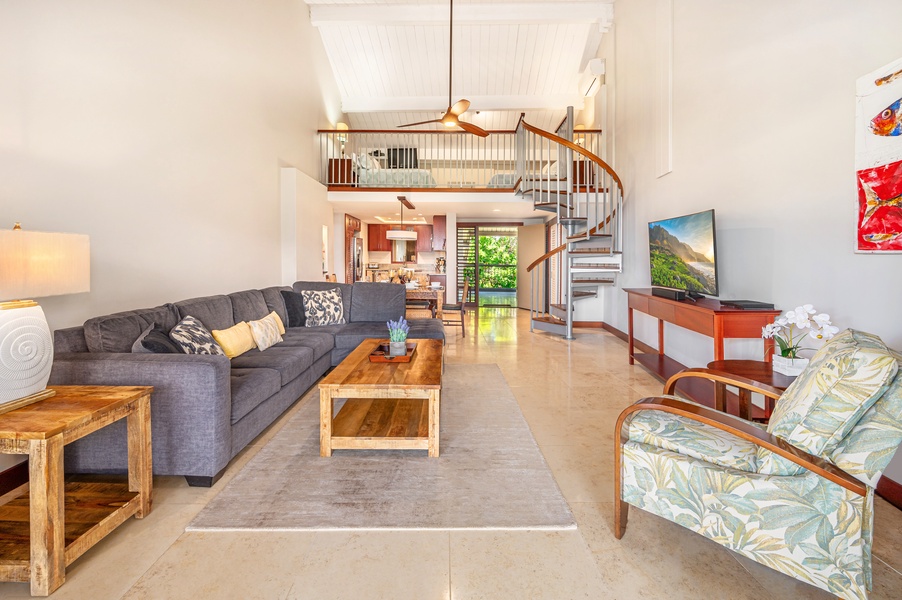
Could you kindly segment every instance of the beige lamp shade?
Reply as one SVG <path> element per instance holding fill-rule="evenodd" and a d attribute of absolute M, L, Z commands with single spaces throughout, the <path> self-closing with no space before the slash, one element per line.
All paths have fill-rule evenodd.
<path fill-rule="evenodd" d="M 348 136 L 347 131 L 349 130 L 349 126 L 346 123 L 340 122 L 336 124 L 336 130 L 339 132 L 337 136 L 338 140 L 343 143 L 348 140 Z"/>
<path fill-rule="evenodd" d="M 32 299 L 56 295 L 90 291 L 90 245 L 88 235 L 79 234 L 36 232 L 16 229 L 0 231 L 0 301 Z"/>

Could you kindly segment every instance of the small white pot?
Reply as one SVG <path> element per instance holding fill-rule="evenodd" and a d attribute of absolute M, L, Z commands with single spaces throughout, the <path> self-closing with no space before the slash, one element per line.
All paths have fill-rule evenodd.
<path fill-rule="evenodd" d="M 401 342 L 390 342 L 390 349 L 389 356 L 405 356 L 407 352 L 406 340 Z"/>
<path fill-rule="evenodd" d="M 790 358 L 777 355 L 773 355 L 773 371 L 790 376 L 797 376 L 806 368 L 809 363 L 809 359 L 805 358 Z"/>

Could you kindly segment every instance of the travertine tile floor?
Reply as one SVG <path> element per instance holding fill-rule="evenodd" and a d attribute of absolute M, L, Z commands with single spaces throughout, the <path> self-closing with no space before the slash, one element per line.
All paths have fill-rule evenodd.
<path fill-rule="evenodd" d="M 510 383 L 542 451 L 577 519 L 578 530 L 557 532 L 398 532 L 184 533 L 192 518 L 279 428 L 285 416 L 234 461 L 222 481 L 210 489 L 189 488 L 181 478 L 156 478 L 154 512 L 144 520 L 127 523 L 69 567 L 66 584 L 51 597 L 92 599 L 263 598 L 284 599 L 325 598 L 413 600 L 470 599 L 669 598 L 737 599 L 828 598 L 827 594 L 744 559 L 680 527 L 638 510 L 632 510 L 626 536 L 619 542 L 612 535 L 612 466 L 613 426 L 619 411 L 635 399 L 660 393 L 660 384 L 639 367 L 628 367 L 625 343 L 601 331 L 580 331 L 572 342 L 544 333 L 530 334 L 526 312 L 509 309 L 484 309 L 479 318 L 470 320 L 465 340 L 456 329 L 448 328 L 448 363 L 497 363 Z M 902 598 L 902 512 L 877 498 L 873 598 Z M 0 598 L 29 597 L 27 584 L 0 584 Z"/>

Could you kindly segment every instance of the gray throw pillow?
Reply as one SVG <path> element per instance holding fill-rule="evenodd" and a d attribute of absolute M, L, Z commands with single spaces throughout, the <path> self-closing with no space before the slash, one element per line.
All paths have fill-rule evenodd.
<path fill-rule="evenodd" d="M 164 328 L 153 323 L 147 328 L 146 328 L 132 346 L 132 353 L 183 353 L 181 347 L 171 340 Z"/>
<path fill-rule="evenodd" d="M 321 291 L 313 290 L 305 290 L 300 292 L 303 299 L 306 318 L 305 327 L 312 327 L 336 324 L 344 324 L 346 321 L 343 314 L 343 307 L 340 287 Z"/>
<path fill-rule="evenodd" d="M 187 314 L 169 333 L 169 337 L 187 354 L 225 355 L 224 351 L 215 340 L 212 335 L 199 320 Z"/>
<path fill-rule="evenodd" d="M 303 299 L 300 293 L 282 290 L 281 293 L 286 309 L 287 321 L 284 325 L 289 328 L 304 327 L 306 322 L 306 317 L 304 311 Z"/>

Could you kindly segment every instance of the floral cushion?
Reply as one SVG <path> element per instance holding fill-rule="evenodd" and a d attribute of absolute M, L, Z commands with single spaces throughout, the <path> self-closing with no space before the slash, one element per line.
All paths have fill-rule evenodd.
<path fill-rule="evenodd" d="M 300 292 L 303 299 L 306 318 L 305 327 L 312 327 L 336 324 L 342 324 L 346 322 L 343 312 L 343 306 L 340 288 L 325 290 L 304 290 Z"/>
<path fill-rule="evenodd" d="M 844 599 L 865 599 L 870 578 L 873 505 L 873 495 L 860 496 L 810 472 L 790 477 L 737 472 L 685 455 L 631 441 L 622 446 L 622 500 L 681 525 L 757 562 L 826 590 Z"/>
<path fill-rule="evenodd" d="M 896 358 L 877 337 L 852 330 L 846 330 L 832 339 L 817 352 L 806 369 L 781 397 L 770 420 L 768 431 L 797 447 L 816 455 L 823 455 L 832 451 L 883 393 L 899 369 Z M 791 475 L 801 472 L 801 467 L 760 447 L 757 458 L 760 473 Z"/>
<path fill-rule="evenodd" d="M 757 469 L 756 445 L 717 428 L 677 415 L 657 410 L 641 410 L 634 414 L 629 423 L 629 437 L 631 441 L 668 450 L 726 467 L 755 473 Z"/>
<path fill-rule="evenodd" d="M 854 427 L 827 456 L 830 461 L 848 473 L 872 487 L 876 486 L 883 472 L 902 442 L 902 368 L 897 373 L 893 381 L 877 402 L 865 413 Z M 902 363 L 902 355 L 894 353 L 897 362 Z"/>

